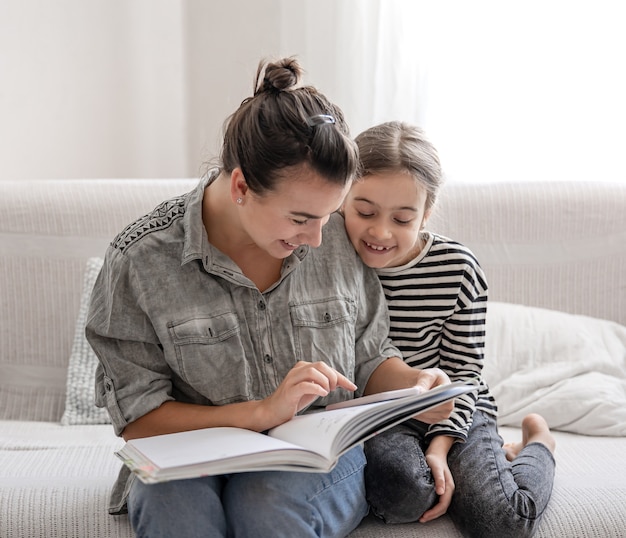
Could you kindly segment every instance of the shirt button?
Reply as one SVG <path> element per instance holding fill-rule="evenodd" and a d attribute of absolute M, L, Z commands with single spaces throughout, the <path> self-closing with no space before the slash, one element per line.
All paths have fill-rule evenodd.
<path fill-rule="evenodd" d="M 263 311 L 264 310 L 266 309 L 266 305 L 264 301 L 260 300 L 258 305 L 259 309 Z"/>
<path fill-rule="evenodd" d="M 105 390 L 108 392 L 110 392 L 112 390 L 112 386 L 111 382 L 107 381 L 106 381 L 104 385 Z"/>
<path fill-rule="evenodd" d="M 324 316 L 324 321 L 329 322 L 331 321 L 331 317 L 329 313 L 325 313 Z"/>
<path fill-rule="evenodd" d="M 269 364 L 272 363 L 273 359 L 269 354 L 266 354 L 264 357 L 264 359 L 265 363 Z"/>

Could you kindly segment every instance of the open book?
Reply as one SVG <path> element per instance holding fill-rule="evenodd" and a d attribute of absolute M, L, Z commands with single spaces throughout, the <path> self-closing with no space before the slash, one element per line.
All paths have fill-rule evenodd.
<path fill-rule="evenodd" d="M 328 472 L 335 466 L 340 456 L 363 441 L 411 417 L 465 393 L 477 390 L 477 386 L 460 383 L 451 383 L 422 393 L 414 392 L 407 396 L 395 397 L 394 392 L 384 393 L 386 400 L 325 410 L 296 416 L 291 420 L 264 433 L 233 427 L 216 427 L 130 440 L 116 454 L 144 483 L 151 483 L 210 475 L 266 470 L 280 470 L 310 472 Z M 349 402 L 359 402 L 360 398 Z"/>

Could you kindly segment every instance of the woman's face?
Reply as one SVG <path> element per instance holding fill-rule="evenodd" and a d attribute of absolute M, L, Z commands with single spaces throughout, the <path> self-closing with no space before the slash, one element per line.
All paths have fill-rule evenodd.
<path fill-rule="evenodd" d="M 245 195 L 240 214 L 242 224 L 246 232 L 254 243 L 275 258 L 285 258 L 301 245 L 320 246 L 322 239 L 322 227 L 328 222 L 330 215 L 340 207 L 350 187 L 349 183 L 343 186 L 330 182 L 306 166 L 299 166 L 283 171 L 284 178 L 278 181 L 274 190 L 260 196 L 248 190 Z"/>
<path fill-rule="evenodd" d="M 391 173 L 366 176 L 354 182 L 343 207 L 347 232 L 354 247 L 366 265 L 376 268 L 394 267 L 403 265 L 415 257 L 421 249 L 420 232 L 429 214 L 426 210 L 427 192 L 409 173 Z"/>

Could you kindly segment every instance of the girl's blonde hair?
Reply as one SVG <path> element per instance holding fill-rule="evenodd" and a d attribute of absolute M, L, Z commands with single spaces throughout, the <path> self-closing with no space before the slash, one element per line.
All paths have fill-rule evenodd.
<path fill-rule="evenodd" d="M 434 205 L 441 186 L 443 182 L 442 169 L 437 151 L 419 127 L 398 121 L 391 121 L 369 128 L 355 138 L 359 151 L 359 176 L 395 172 L 406 172 L 415 178 L 427 191 L 426 210 L 431 209 Z"/>

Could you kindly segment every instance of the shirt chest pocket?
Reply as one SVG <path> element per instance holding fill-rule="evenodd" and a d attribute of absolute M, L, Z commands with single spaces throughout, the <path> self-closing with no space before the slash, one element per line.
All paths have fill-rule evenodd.
<path fill-rule="evenodd" d="M 333 298 L 318 301 L 290 305 L 290 312 L 294 333 L 295 344 L 298 360 L 311 361 L 323 361 L 342 373 L 350 379 L 354 380 L 355 357 L 354 359 L 356 307 L 350 299 L 342 298 Z"/>
<path fill-rule="evenodd" d="M 245 355 L 238 318 L 235 313 L 225 313 L 208 317 L 196 317 L 168 323 L 168 329 L 175 351 L 181 377 L 199 392 L 207 397 L 216 405 L 220 405 L 250 399 L 250 371 Z"/>

